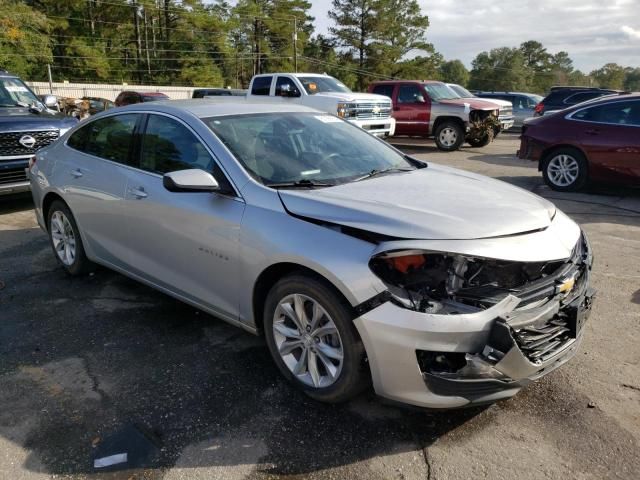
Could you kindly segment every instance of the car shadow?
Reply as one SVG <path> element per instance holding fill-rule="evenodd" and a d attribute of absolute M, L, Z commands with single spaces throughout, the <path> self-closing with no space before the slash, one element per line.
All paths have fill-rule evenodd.
<path fill-rule="evenodd" d="M 33 200 L 30 192 L 12 195 L 6 195 L 0 196 L 0 215 L 9 214 L 29 210 L 34 208 Z"/>
<path fill-rule="evenodd" d="M 483 409 L 437 412 L 386 405 L 370 391 L 343 405 L 317 403 L 285 382 L 277 370 L 263 340 L 103 267 L 84 277 L 69 277 L 57 266 L 45 235 L 30 236 L 26 242 L 3 242 L 6 232 L 0 231 L 0 256 L 6 258 L 0 300 L 0 358 L 0 435 L 27 452 L 22 466 L 32 471 L 61 475 L 85 475 L 95 473 L 94 460 L 128 451 L 128 463 L 110 468 L 134 468 L 153 478 L 174 464 L 183 469 L 212 466 L 240 468 L 257 463 L 263 473 L 278 475 L 304 475 L 328 468 L 349 465 L 381 455 L 421 450 L 449 431 L 477 417 Z"/>

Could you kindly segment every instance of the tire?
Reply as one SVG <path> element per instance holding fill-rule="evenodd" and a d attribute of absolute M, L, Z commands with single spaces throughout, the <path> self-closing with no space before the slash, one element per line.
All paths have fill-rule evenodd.
<path fill-rule="evenodd" d="M 487 135 L 481 139 L 468 139 L 467 142 L 472 146 L 470 147 L 477 148 L 484 147 L 490 144 L 492 140 L 491 135 Z"/>
<path fill-rule="evenodd" d="M 86 256 L 78 227 L 72 213 L 66 204 L 59 200 L 55 200 L 49 209 L 47 216 L 47 227 L 50 243 L 57 261 L 67 273 L 73 276 L 83 275 L 92 271 L 96 266 Z"/>
<path fill-rule="evenodd" d="M 453 121 L 444 121 L 438 125 L 435 131 L 435 142 L 438 149 L 444 151 L 454 151 L 459 149 L 465 140 L 465 134 L 462 127 L 457 123 Z"/>
<path fill-rule="evenodd" d="M 264 328 L 267 345 L 275 362 L 283 376 L 294 385 L 316 400 L 329 403 L 340 403 L 352 398 L 368 386 L 370 379 L 363 344 L 353 324 L 351 310 L 341 297 L 325 282 L 305 274 L 293 274 L 282 279 L 273 286 L 266 299 L 264 310 Z M 312 328 L 314 303 L 319 314 Z M 297 314 L 299 310 L 305 312 L 303 319 Z"/>
<path fill-rule="evenodd" d="M 570 148 L 560 148 L 551 152 L 544 158 L 541 168 L 545 183 L 552 189 L 558 191 L 579 191 L 585 188 L 588 183 L 588 163 L 584 155 L 577 150 Z"/>

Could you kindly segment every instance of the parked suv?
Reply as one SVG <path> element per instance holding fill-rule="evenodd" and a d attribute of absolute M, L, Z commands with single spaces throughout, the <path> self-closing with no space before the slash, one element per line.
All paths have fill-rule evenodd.
<path fill-rule="evenodd" d="M 127 91 L 123 91 L 116 97 L 115 102 L 116 107 L 124 106 L 139 103 L 148 102 L 162 100 L 168 100 L 169 98 L 166 94 L 159 92 L 149 92 Z"/>
<path fill-rule="evenodd" d="M 542 99 L 542 96 L 530 93 L 518 92 L 485 92 L 481 91 L 476 93 L 477 97 L 483 98 L 505 100 L 511 102 L 513 107 L 514 123 L 514 127 L 518 128 L 522 128 L 525 120 L 534 116 L 534 110 Z"/>
<path fill-rule="evenodd" d="M 20 78 L 0 69 L 0 195 L 28 191 L 30 187 L 25 170 L 31 157 L 41 148 L 51 143 L 77 123 L 76 119 L 68 117 L 57 111 L 57 100 L 54 95 L 45 95 L 42 102 Z"/>
<path fill-rule="evenodd" d="M 604 96 L 614 94 L 620 93 L 620 91 L 614 90 L 585 87 L 552 87 L 550 93 L 536 105 L 533 116 L 542 116 L 556 111 L 563 110 L 577 104 Z"/>
<path fill-rule="evenodd" d="M 498 120 L 499 109 L 495 103 L 478 99 L 463 99 L 443 82 L 435 81 L 403 81 L 376 81 L 369 86 L 369 92 L 387 96 L 392 100 L 394 117 L 396 122 L 395 135 L 424 136 L 433 136 L 438 149 L 445 151 L 453 151 L 459 149 L 466 140 L 473 147 L 484 147 L 493 140 L 495 133 L 501 126 Z"/>

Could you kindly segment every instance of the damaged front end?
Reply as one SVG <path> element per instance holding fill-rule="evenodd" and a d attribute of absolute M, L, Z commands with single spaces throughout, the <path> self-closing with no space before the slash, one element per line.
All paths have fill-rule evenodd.
<path fill-rule="evenodd" d="M 433 407 L 461 406 L 470 403 L 486 403 L 511 396 L 525 385 L 563 364 L 575 354 L 584 324 L 589 315 L 594 291 L 588 286 L 592 257 L 586 237 L 582 234 L 569 259 L 544 262 L 516 262 L 421 250 L 387 251 L 372 258 L 370 268 L 387 285 L 386 300 L 395 306 L 413 312 L 400 322 L 401 331 L 392 332 L 405 340 L 413 344 L 413 364 L 417 366 L 430 396 L 426 400 L 414 392 L 402 394 L 402 401 Z M 390 349 L 388 339 L 376 339 L 375 327 L 360 322 L 359 327 L 366 345 L 379 352 Z M 381 390 L 387 390 L 389 385 L 379 385 Z M 407 355 L 404 364 L 412 363 Z M 447 398 L 458 399 L 447 403 Z M 392 334 L 388 328 L 384 335 Z"/>
<path fill-rule="evenodd" d="M 473 145 L 485 145 L 491 142 L 500 131 L 501 127 L 499 119 L 499 110 L 472 110 L 469 114 L 469 118 L 468 129 L 466 137 L 466 141 Z"/>

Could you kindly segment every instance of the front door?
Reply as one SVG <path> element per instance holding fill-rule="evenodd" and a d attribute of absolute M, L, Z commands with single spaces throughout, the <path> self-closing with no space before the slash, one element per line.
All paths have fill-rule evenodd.
<path fill-rule="evenodd" d="M 430 99 L 418 84 L 399 84 L 395 93 L 395 98 L 393 110 L 393 116 L 396 120 L 395 135 L 428 135 L 429 131 L 428 127 L 430 114 Z"/>
<path fill-rule="evenodd" d="M 158 114 L 149 114 L 141 141 L 139 169 L 130 169 L 125 193 L 124 212 L 130 244 L 129 258 L 133 273 L 161 287 L 213 310 L 221 316 L 237 321 L 240 282 L 238 266 L 240 224 L 245 206 L 245 202 L 233 193 L 170 192 L 163 187 L 162 174 L 172 171 L 199 168 L 213 173 L 221 185 L 230 185 L 217 166 L 214 159 L 204 144 L 191 129 L 175 118 Z"/>

